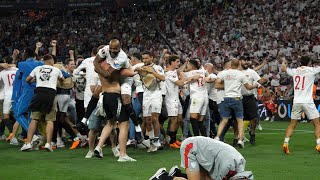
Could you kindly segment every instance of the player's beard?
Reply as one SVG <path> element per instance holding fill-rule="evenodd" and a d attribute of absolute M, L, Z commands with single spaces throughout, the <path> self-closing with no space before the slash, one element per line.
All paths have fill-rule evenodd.
<path fill-rule="evenodd" d="M 248 65 L 241 65 L 243 69 L 244 70 L 248 69 Z"/>
<path fill-rule="evenodd" d="M 110 52 L 110 54 L 111 58 L 115 58 L 119 53 L 120 52 Z"/>

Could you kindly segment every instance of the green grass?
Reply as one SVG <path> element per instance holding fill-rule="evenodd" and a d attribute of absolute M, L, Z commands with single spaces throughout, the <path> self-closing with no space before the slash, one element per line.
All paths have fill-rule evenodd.
<path fill-rule="evenodd" d="M 0 142 L 0 162 L 1 166 L 0 180 L 27 179 L 25 180 L 44 179 L 85 179 L 130 180 L 144 180 L 148 179 L 161 167 L 165 167 L 169 169 L 176 164 L 180 165 L 180 161 L 179 150 L 166 148 L 155 153 L 146 153 L 146 150 L 129 148 L 127 153 L 138 161 L 130 163 L 118 163 L 117 158 L 113 157 L 110 147 L 104 148 L 104 159 L 99 159 L 95 158 L 89 159 L 84 158 L 88 150 L 87 148 L 73 150 L 65 149 L 60 149 L 50 153 L 43 151 L 19 152 L 20 147 L 12 146 L 5 142 Z M 305 124 L 301 123 L 298 125 L 297 130 L 290 141 L 290 155 L 285 155 L 281 148 L 284 136 L 284 130 L 287 126 L 289 122 L 262 122 L 263 131 L 257 131 L 257 144 L 253 146 L 247 143 L 245 149 L 238 149 L 247 160 L 246 169 L 253 171 L 256 180 L 262 180 L 303 179 L 314 180 L 319 179 L 318 176 L 320 154 L 315 151 L 315 142 L 313 134 L 313 126 L 309 123 Z M 231 142 L 232 135 L 230 131 L 226 137 L 228 142 Z"/>

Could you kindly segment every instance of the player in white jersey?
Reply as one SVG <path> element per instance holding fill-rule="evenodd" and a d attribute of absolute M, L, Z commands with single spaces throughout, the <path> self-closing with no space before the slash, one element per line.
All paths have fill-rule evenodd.
<path fill-rule="evenodd" d="M 244 85 L 248 89 L 253 89 L 258 87 L 258 83 L 253 85 L 249 83 L 246 77 L 242 72 L 238 70 L 239 64 L 239 59 L 231 59 L 231 69 L 223 71 L 219 74 L 218 79 L 216 80 L 218 84 L 224 84 L 224 89 L 225 91 L 223 107 L 221 109 L 222 120 L 219 125 L 217 134 L 216 139 L 220 140 L 220 136 L 224 128 L 228 121 L 231 117 L 231 111 L 234 111 L 237 121 L 239 136 L 238 145 L 243 148 L 244 147 L 243 136 L 244 138 L 243 127 L 243 108 L 241 90 L 241 86 Z"/>
<path fill-rule="evenodd" d="M 7 59 L 6 57 L 6 63 L 8 63 L 9 67 L 5 69 L 0 72 L 0 81 L 2 81 L 3 85 L 4 92 L 3 93 L 4 97 L 3 104 L 3 119 L 4 123 L 7 127 L 10 133 L 8 141 L 10 138 L 10 144 L 14 145 L 18 145 L 19 144 L 15 136 L 19 127 L 19 125 L 17 121 L 14 126 L 14 120 L 10 118 L 10 112 L 12 108 L 11 99 L 13 91 L 13 82 L 15 78 L 16 72 L 18 69 L 16 68 L 12 57 L 8 57 Z"/>
<path fill-rule="evenodd" d="M 169 57 L 167 61 L 167 70 L 168 70 L 165 74 L 165 79 L 166 87 L 167 89 L 165 98 L 166 106 L 166 107 L 170 121 L 170 125 L 168 134 L 170 137 L 170 147 L 175 148 L 180 148 L 181 143 L 176 140 L 177 131 L 180 123 L 182 120 L 182 107 L 179 98 L 179 85 L 180 87 L 184 85 L 184 73 L 177 72 L 177 70 L 180 64 L 180 60 L 178 56 L 173 55 L 169 56 Z"/>
<path fill-rule="evenodd" d="M 189 180 L 210 180 L 237 180 L 241 179 L 252 180 L 254 179 L 253 175 L 251 171 L 245 171 L 246 160 L 244 158 L 235 148 L 225 143 L 206 137 L 197 136 L 188 138 L 182 143 L 180 150 L 181 163 L 181 167 L 185 168 L 187 177 L 179 170 L 177 166 L 173 167 L 168 173 L 164 168 L 159 169 L 157 173 L 149 179 L 152 180 L 167 180 L 165 179 L 181 180 L 186 178 Z"/>
<path fill-rule="evenodd" d="M 250 137 L 250 142 L 251 144 L 255 144 L 255 132 L 257 125 L 257 113 L 258 108 L 257 106 L 255 94 L 257 94 L 257 89 L 248 90 L 244 85 L 241 88 L 241 93 L 243 97 L 242 102 L 243 100 L 243 113 L 245 124 L 243 131 L 246 129 L 250 121 L 251 124 L 249 133 Z M 266 79 L 260 77 L 256 71 L 252 69 L 249 68 L 249 64 L 250 58 L 245 56 L 242 56 L 238 59 L 240 59 L 240 63 L 239 70 L 244 73 L 247 78 L 248 82 L 252 84 L 257 82 L 260 84 L 264 84 L 266 81 Z"/>
<path fill-rule="evenodd" d="M 31 114 L 32 121 L 31 122 L 28 130 L 28 134 L 26 143 L 21 149 L 21 151 L 27 151 L 32 148 L 31 141 L 36 130 L 39 121 L 46 121 L 46 138 L 47 142 L 44 147 L 49 151 L 53 151 L 51 145 L 54 125 L 53 124 L 56 119 L 57 107 L 57 103 L 56 92 L 58 80 L 65 80 L 61 72 L 57 67 L 53 67 L 54 61 L 52 55 L 45 55 L 43 59 L 45 65 L 36 67 L 25 80 L 29 83 L 36 81 L 36 87 L 35 92 L 29 107 L 32 113 Z"/>
<path fill-rule="evenodd" d="M 143 114 L 146 130 L 147 128 L 149 138 L 152 143 L 152 145 L 148 151 L 156 151 L 161 145 L 159 140 L 160 126 L 159 119 L 159 115 L 161 111 L 162 103 L 162 92 L 160 86 L 159 81 L 165 81 L 164 71 L 161 66 L 155 65 L 153 62 L 153 55 L 149 52 L 143 52 L 142 55 L 144 66 L 141 68 L 136 68 L 140 75 L 144 85 L 143 102 Z M 153 124 L 153 129 L 152 127 Z"/>
<path fill-rule="evenodd" d="M 93 48 L 91 53 L 91 57 L 87 58 L 84 60 L 82 62 L 74 71 L 73 74 L 78 75 L 83 70 L 85 70 L 86 76 L 85 74 L 86 80 L 86 84 L 84 92 L 84 107 L 87 108 L 92 96 L 91 86 L 95 86 L 94 82 L 95 82 L 96 77 L 98 76 L 94 69 L 94 67 L 93 62 L 97 53 L 97 48 Z"/>
<path fill-rule="evenodd" d="M 202 69 L 200 69 L 201 65 L 199 61 L 196 59 L 192 59 L 188 62 L 187 67 L 187 72 L 185 72 L 185 76 L 187 80 L 188 81 L 185 82 L 190 84 L 190 123 L 191 121 L 194 136 L 199 136 L 200 131 L 203 136 L 207 136 L 206 129 L 203 123 L 204 117 L 206 114 L 208 107 L 208 94 L 204 79 L 205 77 L 205 71 Z"/>
<path fill-rule="evenodd" d="M 309 67 L 311 60 L 308 56 L 302 56 L 300 60 L 301 66 L 295 69 L 287 68 L 287 61 L 282 57 L 282 64 L 281 68 L 282 72 L 285 72 L 293 78 L 294 86 L 294 96 L 291 117 L 291 122 L 286 130 L 286 134 L 283 146 L 283 149 L 286 154 L 290 154 L 288 145 L 290 137 L 292 136 L 294 130 L 297 125 L 298 121 L 301 117 L 301 113 L 304 112 L 313 123 L 315 128 L 316 148 L 317 151 L 320 152 L 320 130 L 319 113 L 314 103 L 312 96 L 313 88 L 315 77 L 320 71 L 320 67 Z"/>

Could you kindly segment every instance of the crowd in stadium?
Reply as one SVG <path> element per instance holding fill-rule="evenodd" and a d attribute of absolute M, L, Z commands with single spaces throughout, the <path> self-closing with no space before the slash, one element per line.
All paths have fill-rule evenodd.
<path fill-rule="evenodd" d="M 249 143 L 255 145 L 255 131 L 259 124 L 257 113 L 257 99 L 262 100 L 272 120 L 276 111 L 276 99 L 293 99 L 298 86 L 293 78 L 294 73 L 288 69 L 306 65 L 317 67 L 320 63 L 320 21 L 318 8 L 319 0 L 290 0 L 286 1 L 268 0 L 253 2 L 246 0 L 212 2 L 208 0 L 193 2 L 178 1 L 165 3 L 156 8 L 141 9 L 137 6 L 115 10 L 105 9 L 71 9 L 67 11 L 55 10 L 27 10 L 0 19 L 1 98 L 2 114 L 0 128 L 1 139 L 13 145 L 20 145 L 19 140 L 24 141 L 21 151 L 35 150 L 42 148 L 52 151 L 57 148 L 65 147 L 64 137 L 66 132 L 73 142 L 71 149 L 90 146 L 85 158 L 103 158 L 102 150 L 107 140 L 111 145 L 114 156 L 119 157 L 118 162 L 137 161 L 126 154 L 126 146 L 132 145 L 146 149 L 150 153 L 160 150 L 167 144 L 171 148 L 180 148 L 182 141 L 191 136 L 207 136 L 223 142 L 229 127 L 234 128 L 234 139 L 233 146 L 243 148 L 246 141 L 245 130 L 249 128 Z M 312 98 L 320 100 L 320 76 L 316 72 Z M 285 153 L 290 153 L 287 145 L 291 134 L 287 133 L 284 146 Z M 305 112 L 318 128 L 313 111 Z M 316 134 L 317 151 L 320 151 L 320 137 Z M 177 132 L 181 127 L 182 137 L 177 137 Z M 230 81 L 232 76 L 237 77 L 237 81 Z M 168 120 L 167 130 L 162 126 Z M 5 126 L 11 134 L 5 135 Z M 17 135 L 20 126 L 23 132 Z"/>

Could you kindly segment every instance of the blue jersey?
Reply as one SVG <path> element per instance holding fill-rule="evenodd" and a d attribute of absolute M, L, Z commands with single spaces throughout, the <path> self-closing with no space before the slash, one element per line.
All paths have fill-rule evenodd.
<path fill-rule="evenodd" d="M 13 91 L 11 99 L 14 102 L 18 102 L 19 99 L 22 93 L 22 80 L 18 78 L 15 78 L 15 79 L 13 83 Z M 18 72 L 17 70 L 16 74 L 20 74 L 20 70 L 18 68 Z"/>
<path fill-rule="evenodd" d="M 15 78 L 18 79 L 19 79 L 23 82 L 21 83 L 23 91 L 30 90 L 32 90 L 36 88 L 36 83 L 28 83 L 26 82 L 26 78 L 28 77 L 31 72 L 35 67 L 43 65 L 43 62 L 37 61 L 32 58 L 28 58 L 27 60 L 18 64 L 19 74 L 17 73 Z"/>

